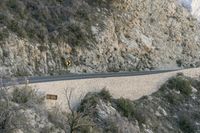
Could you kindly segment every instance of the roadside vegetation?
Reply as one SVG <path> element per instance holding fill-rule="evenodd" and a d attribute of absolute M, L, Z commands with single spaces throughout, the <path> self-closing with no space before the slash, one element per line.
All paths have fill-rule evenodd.
<path fill-rule="evenodd" d="M 70 112 L 68 113 L 61 111 L 59 107 L 57 107 L 53 110 L 49 110 L 45 107 L 44 102 L 45 96 L 39 93 L 27 85 L 22 87 L 13 87 L 11 92 L 8 92 L 8 88 L 4 87 L 3 86 L 0 90 L 0 133 L 13 133 L 17 132 L 32 133 L 73 133 L 82 132 L 89 133 L 93 133 L 94 129 L 93 128 L 95 125 L 88 116 L 85 116 L 84 113 L 78 112 L 73 109 L 70 104 L 71 91 L 69 95 L 66 93 L 67 98 L 66 101 L 69 104 Z"/>
<path fill-rule="evenodd" d="M 43 115 L 43 114 L 45 111 L 44 107 L 42 106 L 43 104 L 43 99 L 44 99 L 43 95 L 39 95 L 33 90 L 29 87 L 27 86 L 21 87 L 23 88 L 14 87 L 12 92 L 8 92 L 8 88 L 4 87 L 1 87 L 0 90 L 0 132 L 5 133 L 10 133 L 17 131 L 21 129 L 24 129 L 24 132 L 29 132 L 33 131 L 32 128 L 33 128 L 28 121 L 29 120 L 27 115 L 30 113 L 38 113 L 38 115 Z"/>
<path fill-rule="evenodd" d="M 189 78 L 181 74 L 180 74 L 170 79 L 160 88 L 160 90 L 149 96 L 145 96 L 136 101 L 132 101 L 124 98 L 114 99 L 108 90 L 104 88 L 99 92 L 90 92 L 84 97 L 79 106 L 75 108 L 71 105 L 71 101 L 74 92 L 70 89 L 66 89 L 66 102 L 69 108 L 68 112 L 61 110 L 58 106 L 48 111 L 44 105 L 44 95 L 40 94 L 28 86 L 20 87 L 22 88 L 14 87 L 13 92 L 8 92 L 6 88 L 2 87 L 0 90 L 0 132 L 4 133 L 17 131 L 28 132 L 55 133 L 128 133 L 146 133 L 147 131 L 156 133 L 165 132 L 170 132 L 174 133 L 178 132 L 189 133 L 197 133 L 200 129 L 199 122 L 200 124 L 200 113 L 199 109 L 200 101 L 200 80 Z"/>
<path fill-rule="evenodd" d="M 124 128 L 126 127 L 126 131 L 135 132 L 144 132 L 148 131 L 157 133 L 164 132 L 172 132 L 195 133 L 200 131 L 200 126 L 197 124 L 200 123 L 199 101 L 200 97 L 200 81 L 186 77 L 182 74 L 178 74 L 178 75 L 174 77 L 169 79 L 160 89 L 160 90 L 149 96 L 145 96 L 138 100 L 132 101 L 128 99 L 122 98 L 116 99 L 112 98 L 109 92 L 103 89 L 104 96 L 106 95 L 107 97 L 102 97 L 102 92 L 92 94 L 88 93 L 82 102 L 80 106 L 80 110 L 83 111 L 88 112 L 88 114 L 93 120 L 100 127 L 104 129 L 103 133 L 104 132 L 119 132 L 117 133 L 125 132 Z M 105 117 L 107 112 L 107 116 L 106 120 Z M 134 131 L 132 127 L 134 127 Z"/>

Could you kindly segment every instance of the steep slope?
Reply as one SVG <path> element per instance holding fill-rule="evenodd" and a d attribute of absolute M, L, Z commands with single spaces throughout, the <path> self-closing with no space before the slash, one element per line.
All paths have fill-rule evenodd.
<path fill-rule="evenodd" d="M 194 67 L 199 66 L 200 48 L 200 39 L 199 37 L 200 31 L 198 22 L 191 16 L 189 12 L 180 6 L 176 0 L 136 0 L 121 0 L 113 1 L 107 0 L 103 1 L 99 0 L 45 0 L 41 1 L 37 0 L 2 0 L 0 7 L 0 36 L 1 40 L 0 55 L 0 66 L 2 75 L 32 75 L 55 74 L 67 72 L 91 72 L 114 71 L 145 70 L 143 69 L 163 69 L 181 67 Z"/>
<path fill-rule="evenodd" d="M 199 108 L 200 100 L 200 90 L 199 86 L 200 84 L 199 80 L 193 79 L 179 75 L 179 76 L 172 78 L 163 85 L 158 91 L 153 94 L 149 96 L 145 96 L 135 101 L 130 101 L 132 100 L 122 98 L 118 99 L 113 99 L 109 93 L 105 91 L 105 90 L 99 93 L 89 93 L 84 99 L 81 104 L 80 110 L 84 112 L 91 117 L 96 124 L 101 129 L 99 133 L 199 133 L 200 129 L 200 112 Z"/>
<path fill-rule="evenodd" d="M 104 89 L 99 92 L 89 92 L 82 100 L 79 106 L 75 108 L 72 107 L 68 113 L 64 110 L 60 110 L 59 106 L 48 110 L 45 106 L 45 96 L 26 85 L 19 88 L 14 87 L 12 93 L 8 92 L 8 88 L 0 88 L 0 130 L 1 133 L 71 133 L 199 133 L 200 129 L 200 78 L 195 79 L 187 77 L 179 73 L 178 75 L 170 79 L 165 83 L 162 86 L 158 91 L 148 96 L 145 96 L 137 100 L 133 101 L 124 98 L 114 99 L 108 91 Z M 62 100 L 68 105 L 71 103 L 69 99 L 73 97 L 73 91 L 66 95 L 66 100 Z"/>

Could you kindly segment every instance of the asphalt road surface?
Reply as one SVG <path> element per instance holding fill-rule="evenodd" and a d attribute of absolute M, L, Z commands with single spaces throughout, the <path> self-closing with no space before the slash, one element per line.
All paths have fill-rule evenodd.
<path fill-rule="evenodd" d="M 180 69 L 174 69 L 172 70 L 162 70 L 148 71 L 144 71 L 126 72 L 114 72 L 102 73 L 84 74 L 70 74 L 70 73 L 65 75 L 49 76 L 42 76 L 28 77 L 24 77 L 8 79 L 1 79 L 0 84 L 0 86 L 8 86 L 21 84 L 32 83 L 52 82 L 55 81 L 72 80 L 88 79 L 97 78 L 103 78 L 116 77 L 120 77 L 135 76 L 146 75 L 162 73 L 170 72 L 175 71 L 182 70 Z"/>

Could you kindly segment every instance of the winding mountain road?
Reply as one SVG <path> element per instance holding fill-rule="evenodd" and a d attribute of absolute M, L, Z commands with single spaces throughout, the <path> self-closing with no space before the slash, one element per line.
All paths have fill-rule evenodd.
<path fill-rule="evenodd" d="M 10 86 L 15 84 L 38 83 L 51 82 L 55 81 L 72 80 L 88 79 L 99 78 L 117 77 L 124 77 L 133 76 L 148 75 L 155 74 L 164 73 L 181 70 L 183 69 L 173 69 L 171 70 L 162 70 L 144 71 L 126 72 L 114 72 L 102 73 L 84 74 L 74 74 L 70 73 L 65 75 L 47 76 L 42 76 L 28 77 L 24 77 L 9 79 L 2 79 L 0 83 L 0 86 L 4 85 L 5 86 Z"/>
<path fill-rule="evenodd" d="M 12 85 L 16 85 L 29 83 L 30 88 L 37 90 L 40 93 L 46 95 L 44 96 L 51 95 L 58 97 L 56 100 L 49 99 L 45 99 L 46 106 L 50 109 L 53 107 L 58 106 L 62 109 L 68 109 L 67 104 L 63 101 L 66 101 L 66 90 L 73 90 L 73 97 L 71 103 L 74 106 L 78 105 L 83 97 L 89 92 L 98 92 L 102 90 L 102 88 L 106 88 L 111 94 L 114 98 L 118 98 L 123 97 L 131 100 L 135 100 L 140 98 L 151 94 L 155 92 L 170 78 L 177 75 L 177 73 L 182 73 L 186 76 L 193 78 L 200 78 L 200 68 L 190 68 L 186 69 L 162 70 L 147 71 L 135 72 L 119 72 L 105 73 L 83 74 L 70 74 L 54 76 L 29 77 L 25 78 L 17 78 L 13 80 L 9 79 L 2 79 L 2 85 L 6 86 L 12 90 Z"/>

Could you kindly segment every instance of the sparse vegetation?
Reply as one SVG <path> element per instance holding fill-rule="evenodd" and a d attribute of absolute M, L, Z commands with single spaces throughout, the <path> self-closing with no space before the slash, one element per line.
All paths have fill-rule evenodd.
<path fill-rule="evenodd" d="M 88 93 L 82 101 L 80 106 L 78 110 L 82 111 L 82 113 L 85 109 L 89 109 L 89 107 L 95 107 L 98 103 L 100 99 L 104 100 L 106 102 L 110 102 L 112 101 L 112 97 L 109 91 L 107 90 L 105 89 L 107 88 L 103 88 L 99 93 Z"/>
<path fill-rule="evenodd" d="M 130 119 L 131 120 L 136 119 L 140 125 L 145 123 L 146 121 L 146 117 L 148 117 L 144 115 L 146 115 L 146 111 L 145 113 L 144 111 L 139 109 L 135 106 L 134 102 L 128 99 L 121 98 L 116 100 L 115 101 L 115 105 L 116 103 L 117 109 L 120 113 L 121 112 L 122 115 Z"/>
<path fill-rule="evenodd" d="M 175 77 L 169 80 L 168 83 L 168 88 L 173 89 L 174 89 L 181 92 L 181 94 L 188 96 L 191 94 L 192 90 L 190 81 L 186 79 L 183 78 L 185 77 L 180 76 L 176 76 L 178 77 Z"/>
<path fill-rule="evenodd" d="M 107 101 L 111 101 L 112 96 L 111 95 L 109 91 L 107 90 L 105 89 L 107 88 L 103 88 L 100 92 L 100 93 L 97 94 L 104 100 Z"/>
<path fill-rule="evenodd" d="M 161 89 L 150 96 L 145 96 L 138 100 L 134 101 L 125 98 L 115 99 L 111 96 L 110 92 L 104 88 L 101 92 L 88 93 L 81 102 L 80 106 L 76 110 L 71 104 L 71 100 L 73 96 L 73 91 L 68 89 L 66 91 L 66 101 L 69 108 L 68 114 L 57 107 L 49 111 L 42 107 L 43 101 L 42 97 L 30 88 L 27 86 L 20 88 L 16 88 L 9 94 L 6 89 L 1 89 L 0 98 L 0 132 L 6 132 L 21 129 L 28 132 L 39 131 L 46 133 L 53 133 L 57 131 L 71 133 L 122 133 L 126 131 L 135 132 L 145 132 L 148 130 L 157 133 L 164 131 L 171 132 L 196 133 L 200 128 L 198 123 L 200 123 L 199 100 L 199 88 L 200 81 L 189 78 L 179 74 L 177 76 L 170 79 L 161 87 Z M 38 114 L 34 117 L 41 120 L 41 117 L 51 124 L 53 126 L 44 126 L 39 130 L 29 124 L 30 118 L 26 116 L 29 115 Z M 196 93 L 188 91 L 193 87 L 197 89 Z"/>
<path fill-rule="evenodd" d="M 189 117 L 191 116 L 187 116 L 189 115 L 184 113 L 179 116 L 180 120 L 179 118 L 179 124 L 180 128 L 183 132 L 184 133 L 195 133 L 195 126 L 194 121 Z"/>
<path fill-rule="evenodd" d="M 12 101 L 19 104 L 25 104 L 29 102 L 33 102 L 37 104 L 38 103 L 42 103 L 44 99 L 44 97 L 43 96 L 39 96 L 37 93 L 37 91 L 32 89 L 31 87 L 27 86 L 20 88 L 16 87 L 16 89 L 15 87 L 12 93 Z"/>
<path fill-rule="evenodd" d="M 27 85 L 23 87 L 14 87 L 13 91 L 12 92 L 8 92 L 8 88 L 1 88 L 0 91 L 0 132 L 5 133 L 11 132 L 17 130 L 21 130 L 25 132 L 33 132 L 40 131 L 49 133 L 53 133 L 57 130 L 58 131 L 62 131 L 72 133 L 80 132 L 83 133 L 91 133 L 96 132 L 95 124 L 91 121 L 90 117 L 84 114 L 84 112 L 79 112 L 75 110 L 71 107 L 71 100 L 72 92 L 68 93 L 66 93 L 67 99 L 66 99 L 69 106 L 70 111 L 69 113 L 61 111 L 58 107 L 53 110 L 47 111 L 43 104 L 44 96 L 37 93 L 37 92 Z M 39 123 L 43 121 L 44 118 L 46 122 L 50 122 L 54 125 L 50 127 L 46 125 L 43 127 L 38 128 L 34 127 L 32 127 L 32 124 L 41 124 Z M 29 121 L 32 122 L 37 121 L 38 119 L 38 123 L 29 123 Z"/>
<path fill-rule="evenodd" d="M 14 88 L 14 90 L 12 93 L 8 92 L 8 88 L 4 87 L 1 87 L 0 90 L 1 95 L 0 98 L 0 132 L 5 133 L 12 132 L 16 130 L 23 129 L 24 132 L 32 132 L 33 130 L 31 126 L 28 121 L 26 114 L 27 113 L 29 113 L 25 111 L 31 108 L 34 113 L 34 111 L 40 113 L 39 115 L 43 115 L 42 112 L 44 112 L 43 108 L 39 105 L 43 103 L 35 102 L 42 100 L 38 97 L 37 97 L 35 92 L 33 91 L 27 90 L 27 85 L 19 90 L 19 88 Z M 25 102 L 27 106 L 24 106 Z"/>
<path fill-rule="evenodd" d="M 166 97 L 169 102 L 169 103 L 174 104 L 179 104 L 183 102 L 184 98 L 184 96 L 176 93 L 177 92 L 172 92 L 167 95 L 166 96 Z"/>
<path fill-rule="evenodd" d="M 6 32 L 4 29 L 4 32 L 0 30 L 0 40 L 5 39 L 10 31 L 16 33 L 19 37 L 23 38 L 27 38 L 33 41 L 37 41 L 41 43 L 53 42 L 58 43 L 64 41 L 68 43 L 73 46 L 87 46 L 89 41 L 92 37 L 88 34 L 91 32 L 87 24 L 90 20 L 88 16 L 88 11 L 84 10 L 86 8 L 80 8 L 75 6 L 87 6 L 85 5 L 80 5 L 81 1 L 76 0 L 72 3 L 68 0 L 64 1 L 50 0 L 45 0 L 41 1 L 37 0 L 33 1 L 27 0 L 20 1 L 16 0 L 2 0 L 0 7 L 0 23 L 7 27 Z M 82 24 L 75 23 L 70 21 L 70 19 L 81 19 Z"/>
<path fill-rule="evenodd" d="M 194 94 L 192 92 L 192 86 L 198 90 L 199 81 L 186 77 L 182 74 L 178 74 L 177 76 L 170 79 L 162 86 L 160 90 L 150 96 L 147 96 L 135 101 L 130 101 L 132 100 L 122 98 L 118 99 L 109 98 L 109 100 L 105 100 L 106 98 L 101 97 L 99 93 L 89 93 L 84 99 L 81 104 L 81 111 L 83 110 L 90 113 L 88 113 L 95 123 L 100 124 L 104 128 L 104 132 L 110 131 L 111 132 L 118 132 L 122 130 L 123 126 L 116 127 L 116 124 L 118 124 L 115 119 L 119 119 L 119 114 L 123 117 L 126 117 L 130 123 L 134 123 L 139 126 L 140 132 L 144 132 L 147 130 L 157 133 L 158 132 L 166 131 L 169 132 L 177 132 L 181 131 L 185 133 L 190 133 L 196 132 L 200 127 L 197 125 L 195 125 L 195 122 L 199 123 L 200 121 L 198 114 L 199 113 L 198 108 L 199 101 L 196 99 L 199 99 L 199 95 L 198 91 L 195 95 L 197 98 L 193 99 Z M 111 113 L 109 117 L 105 119 L 104 115 L 106 116 L 111 110 L 112 113 L 113 109 L 112 108 L 116 109 L 120 113 L 115 115 Z M 102 118 L 101 119 L 101 114 L 104 114 Z M 127 131 L 131 127 L 127 127 Z M 107 91 L 106 94 L 110 94 Z M 123 121 L 122 118 L 119 120 Z M 103 119 L 103 122 L 100 120 Z M 89 104 L 94 103 L 96 104 Z"/>
<path fill-rule="evenodd" d="M 166 83 L 162 86 L 160 90 L 164 92 L 162 93 L 165 93 L 166 94 L 162 96 L 165 97 L 168 101 L 169 103 L 174 104 L 182 104 L 186 98 L 188 98 L 192 93 L 192 86 L 198 87 L 197 83 L 199 82 L 194 82 L 196 81 L 190 79 L 190 78 L 185 77 L 182 73 L 178 73 L 177 76 L 174 77 L 168 80 L 167 83 Z"/>
<path fill-rule="evenodd" d="M 69 133 L 75 133 L 80 130 L 83 129 L 84 129 L 84 132 L 92 133 L 93 125 L 94 125 L 89 116 L 88 116 L 84 114 L 86 113 L 77 111 L 74 109 L 73 108 L 71 104 L 71 99 L 73 95 L 73 91 L 71 90 L 67 90 L 66 88 L 66 100 L 67 100 L 66 102 L 68 103 L 68 107 L 70 112 L 71 113 L 67 114 L 67 120 L 69 127 Z"/>
<path fill-rule="evenodd" d="M 115 101 L 117 107 L 120 112 L 122 112 L 123 115 L 129 118 L 133 117 L 134 115 L 135 108 L 133 102 L 128 99 L 121 98 L 117 100 L 116 99 L 116 103 Z"/>

